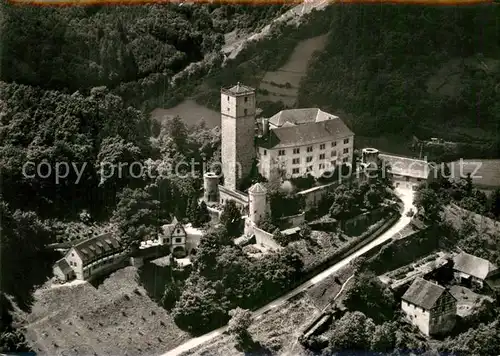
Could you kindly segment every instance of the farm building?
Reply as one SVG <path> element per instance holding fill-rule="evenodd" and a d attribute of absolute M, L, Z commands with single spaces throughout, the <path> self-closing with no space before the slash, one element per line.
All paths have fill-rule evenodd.
<path fill-rule="evenodd" d="M 499 272 L 497 266 L 496 266 L 487 260 L 473 255 L 462 252 L 454 257 L 454 272 L 455 278 L 459 280 L 462 283 L 470 285 L 474 284 L 479 287 L 483 287 L 484 282 L 487 278 L 491 277 Z"/>
<path fill-rule="evenodd" d="M 457 301 L 445 288 L 435 283 L 417 277 L 402 297 L 401 307 L 408 321 L 419 328 L 422 333 L 428 336 L 438 334 L 443 334 L 454 328 L 457 308 Z"/>

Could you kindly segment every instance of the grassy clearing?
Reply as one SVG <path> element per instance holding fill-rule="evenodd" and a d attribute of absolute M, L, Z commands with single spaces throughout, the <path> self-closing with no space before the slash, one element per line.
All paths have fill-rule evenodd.
<path fill-rule="evenodd" d="M 319 310 L 315 308 L 307 294 L 301 294 L 281 306 L 266 313 L 252 323 L 249 331 L 254 340 L 259 342 L 269 351 L 274 355 L 308 355 L 298 341 L 298 338 L 302 327 L 319 315 Z M 244 353 L 236 349 L 233 337 L 229 335 L 222 335 L 207 343 L 183 355 L 192 355 L 229 356 L 244 355 Z M 263 353 L 258 352 L 259 355 Z"/>
<path fill-rule="evenodd" d="M 160 108 L 155 109 L 151 113 L 152 118 L 161 122 L 162 121 L 170 117 L 180 116 L 189 127 L 197 124 L 202 120 L 204 120 L 208 128 L 212 128 L 220 125 L 220 113 L 198 104 L 193 100 L 188 99 L 173 107 L 168 109 Z"/>
<path fill-rule="evenodd" d="M 470 172 L 474 185 L 479 188 L 492 189 L 500 187 L 500 160 L 496 159 L 469 159 L 467 160 L 451 162 L 449 165 L 453 177 L 466 177 Z"/>
<path fill-rule="evenodd" d="M 96 288 L 87 283 L 71 287 L 51 288 L 42 288 L 35 292 L 35 301 L 31 313 L 27 316 L 26 335 L 27 339 L 37 353 L 49 355 L 151 355 L 160 354 L 180 344 L 189 338 L 188 334 L 180 330 L 174 323 L 170 315 L 147 296 L 146 292 L 138 283 L 137 268 L 127 267 L 114 273 Z"/>
<path fill-rule="evenodd" d="M 320 51 L 325 47 L 328 34 L 323 35 L 300 41 L 295 48 L 286 64 L 275 71 L 270 71 L 266 72 L 260 84 L 259 89 L 267 91 L 269 94 L 260 94 L 258 99 L 262 101 L 274 101 L 272 102 L 282 101 L 286 106 L 293 107 L 296 101 L 301 80 L 306 74 L 310 60 L 315 52 Z"/>
<path fill-rule="evenodd" d="M 328 277 L 319 283 L 308 289 L 307 292 L 308 295 L 317 308 L 321 309 L 325 308 L 340 291 L 343 284 L 354 272 L 354 267 L 350 264 L 345 267 L 341 269 L 336 273 Z"/>

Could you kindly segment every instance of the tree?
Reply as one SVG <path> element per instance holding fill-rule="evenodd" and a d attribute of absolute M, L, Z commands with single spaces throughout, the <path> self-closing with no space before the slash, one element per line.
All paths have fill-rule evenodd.
<path fill-rule="evenodd" d="M 498 355 L 500 348 L 500 332 L 499 323 L 498 320 L 488 324 L 481 324 L 475 328 L 471 328 L 467 331 L 458 335 L 454 338 L 447 339 L 442 348 L 446 351 L 454 353 L 473 355 Z"/>
<path fill-rule="evenodd" d="M 368 318 L 361 312 L 356 311 L 354 312 L 347 312 L 334 324 L 329 341 L 328 352 L 349 351 L 369 351 L 371 344 L 371 336 L 375 329 L 375 325 L 372 320 Z"/>
<path fill-rule="evenodd" d="M 312 233 L 312 229 L 310 227 L 307 223 L 304 223 L 300 225 L 300 231 L 299 233 L 301 238 L 304 239 L 308 239 L 310 238 Z"/>
<path fill-rule="evenodd" d="M 419 209 L 419 213 L 423 218 L 425 222 L 430 224 L 440 222 L 441 220 L 442 207 L 442 203 L 439 198 L 435 191 L 429 188 L 424 187 L 420 187 L 415 194 L 415 206 Z"/>
<path fill-rule="evenodd" d="M 194 224 L 197 224 L 198 204 L 196 197 L 192 197 L 189 201 L 188 204 L 186 214 L 187 219 Z"/>
<path fill-rule="evenodd" d="M 380 206 L 380 205 L 383 201 L 383 196 L 380 191 L 381 190 L 376 190 L 376 189 L 372 187 L 365 193 L 364 200 L 364 206 L 370 209 L 374 209 Z"/>
<path fill-rule="evenodd" d="M 236 237 L 240 236 L 241 232 L 241 214 L 236 203 L 232 200 L 230 200 L 225 203 L 222 213 L 220 217 L 220 221 L 225 227 L 229 236 Z"/>
<path fill-rule="evenodd" d="M 227 322 L 228 318 L 227 311 L 229 305 L 227 300 L 223 293 L 223 289 L 217 288 L 215 284 L 207 279 L 195 273 L 188 278 L 184 289 L 172 312 L 172 314 L 177 325 L 182 328 L 194 332 L 201 332 L 209 330 L 223 323 Z"/>
<path fill-rule="evenodd" d="M 231 318 L 228 324 L 228 332 L 235 336 L 237 343 L 243 350 L 248 351 L 251 347 L 253 343 L 252 338 L 248 330 L 252 322 L 252 315 L 249 310 L 243 309 L 238 307 L 238 308 L 231 310 L 229 314 Z"/>
<path fill-rule="evenodd" d="M 350 310 L 357 310 L 376 321 L 384 321 L 392 319 L 395 307 L 395 300 L 391 291 L 372 273 L 365 272 L 356 275 L 354 285 L 346 291 L 344 302 L 344 305 Z"/>
<path fill-rule="evenodd" d="M 194 227 L 199 227 L 210 222 L 211 220 L 210 214 L 208 210 L 208 208 L 205 202 L 203 200 L 198 206 L 196 210 L 196 215 L 193 221 L 192 222 Z"/>
<path fill-rule="evenodd" d="M 276 242 L 282 246 L 286 246 L 287 245 L 289 241 L 288 240 L 281 232 L 279 228 L 276 228 L 273 232 L 273 238 Z"/>
<path fill-rule="evenodd" d="M 158 215 L 159 207 L 159 202 L 153 199 L 149 193 L 143 189 L 135 189 L 125 188 L 120 195 L 120 200 L 114 213 L 112 219 L 117 223 L 121 233 L 124 237 L 128 245 L 135 245 L 144 240 L 157 238 L 159 223 Z"/>
<path fill-rule="evenodd" d="M 376 327 L 371 338 L 371 350 L 377 352 L 382 352 L 386 353 L 390 352 L 394 349 L 395 341 L 395 334 L 397 329 L 396 325 L 392 322 L 386 322 L 382 324 L 374 326 Z"/>
<path fill-rule="evenodd" d="M 334 201 L 330 208 L 330 216 L 337 219 L 341 220 L 350 216 L 356 213 L 357 208 L 356 203 L 357 197 L 354 191 L 348 187 L 344 185 L 339 185 L 335 190 L 333 196 Z"/>
<path fill-rule="evenodd" d="M 496 189 L 490 198 L 490 211 L 496 219 L 499 219 L 500 217 L 500 189 Z"/>

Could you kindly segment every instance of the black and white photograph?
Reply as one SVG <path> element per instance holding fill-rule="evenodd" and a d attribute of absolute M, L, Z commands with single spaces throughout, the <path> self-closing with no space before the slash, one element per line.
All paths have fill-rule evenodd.
<path fill-rule="evenodd" d="M 0 355 L 95 356 L 356 356 L 361 355 L 500 356 L 500 3 L 490 0 L 297 1 L 231 0 L 0 0 Z"/>

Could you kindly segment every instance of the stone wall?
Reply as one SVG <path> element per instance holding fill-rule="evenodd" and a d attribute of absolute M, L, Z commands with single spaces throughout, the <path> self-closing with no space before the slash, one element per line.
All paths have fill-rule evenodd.
<path fill-rule="evenodd" d="M 306 209 L 315 208 L 323 198 L 329 191 L 332 191 L 340 184 L 336 181 L 320 186 L 301 191 L 296 194 L 304 196 L 304 198 Z"/>
<path fill-rule="evenodd" d="M 269 248 L 271 248 L 277 250 L 281 248 L 281 247 L 274 239 L 272 234 L 265 231 L 255 226 L 253 228 L 256 240 L 256 244 L 260 245 L 261 244 Z"/>
<path fill-rule="evenodd" d="M 290 216 L 283 217 L 279 219 L 279 221 L 281 229 L 286 229 L 298 226 L 305 222 L 305 214 L 303 211 L 302 213 Z"/>

